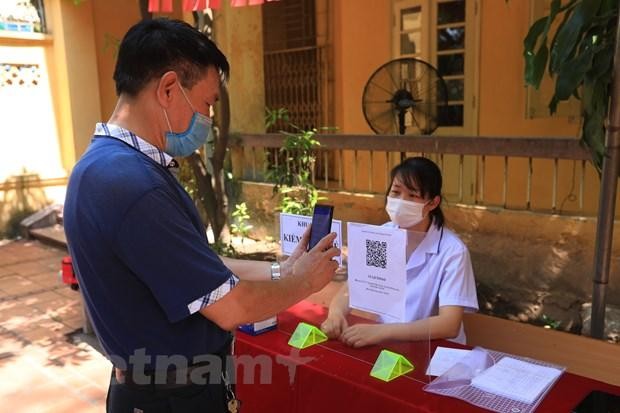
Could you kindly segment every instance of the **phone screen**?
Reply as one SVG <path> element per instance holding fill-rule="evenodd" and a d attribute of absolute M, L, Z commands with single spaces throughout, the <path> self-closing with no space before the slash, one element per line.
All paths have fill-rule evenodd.
<path fill-rule="evenodd" d="M 574 413 L 620 413 L 620 396 L 600 391 L 593 391 L 586 396 L 572 411 Z"/>
<path fill-rule="evenodd" d="M 332 219 L 333 213 L 333 206 L 327 205 L 316 204 L 314 208 L 310 238 L 308 250 L 312 249 L 321 239 L 331 232 Z"/>

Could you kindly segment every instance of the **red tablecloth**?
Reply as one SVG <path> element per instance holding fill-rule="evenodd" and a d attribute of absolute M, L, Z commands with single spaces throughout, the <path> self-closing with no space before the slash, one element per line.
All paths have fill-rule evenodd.
<path fill-rule="evenodd" d="M 357 413 L 374 412 L 482 412 L 487 411 L 457 399 L 436 395 L 423 391 L 423 386 L 434 378 L 424 375 L 428 362 L 437 346 L 463 348 L 457 344 L 442 340 L 434 340 L 430 342 L 392 342 L 360 349 L 352 349 L 337 341 L 330 341 L 298 351 L 286 344 L 300 320 L 319 326 L 326 315 L 325 308 L 303 301 L 278 316 L 278 330 L 254 336 L 238 332 L 234 351 L 237 356 L 237 393 L 243 404 L 243 413 L 309 412 L 353 412 Z M 620 387 L 568 373 L 564 373 L 539 406 L 536 412 L 570 412 L 575 405 L 592 390 L 600 390 L 620 395 Z M 383 348 L 402 354 L 415 365 L 415 371 L 387 383 L 371 377 L 369 373 L 380 352 Z"/>

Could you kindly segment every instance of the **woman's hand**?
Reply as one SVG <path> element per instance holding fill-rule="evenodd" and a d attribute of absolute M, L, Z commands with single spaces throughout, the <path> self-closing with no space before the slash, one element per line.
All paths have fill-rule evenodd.
<path fill-rule="evenodd" d="M 385 340 L 385 335 L 384 333 L 387 326 L 382 324 L 356 324 L 345 329 L 340 338 L 341 341 L 347 345 L 352 347 L 357 348 L 376 344 Z"/>
<path fill-rule="evenodd" d="M 323 332 L 331 339 L 336 339 L 340 337 L 343 332 L 348 328 L 348 323 L 346 319 L 345 315 L 339 312 L 330 312 L 328 318 L 322 323 L 320 327 Z"/>

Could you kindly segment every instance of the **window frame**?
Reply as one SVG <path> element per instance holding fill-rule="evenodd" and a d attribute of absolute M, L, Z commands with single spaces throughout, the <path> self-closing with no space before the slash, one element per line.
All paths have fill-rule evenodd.
<path fill-rule="evenodd" d="M 437 20 L 439 4 L 448 3 L 455 0 L 392 0 L 392 58 L 409 57 L 416 57 L 426 61 L 436 68 L 438 67 L 438 56 L 454 54 L 460 52 L 464 53 L 464 70 L 462 75 L 454 75 L 442 76 L 445 81 L 453 79 L 464 79 L 464 95 L 462 101 L 449 101 L 449 105 L 463 104 L 463 126 L 440 126 L 432 134 L 439 135 L 478 135 L 478 98 L 479 72 L 478 68 L 479 54 L 479 30 L 480 26 L 479 5 L 479 0 L 465 0 L 465 21 L 438 25 Z M 422 45 L 424 49 L 420 53 L 404 55 L 400 53 L 400 25 L 401 11 L 415 7 L 422 7 Z M 437 30 L 448 27 L 465 27 L 465 49 L 452 49 L 444 51 L 438 51 Z"/>

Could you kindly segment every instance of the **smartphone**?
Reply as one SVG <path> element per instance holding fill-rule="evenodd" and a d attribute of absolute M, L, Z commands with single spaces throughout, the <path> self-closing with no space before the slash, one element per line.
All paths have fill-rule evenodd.
<path fill-rule="evenodd" d="M 620 396 L 600 391 L 591 391 L 572 411 L 572 413 L 620 413 Z"/>
<path fill-rule="evenodd" d="M 331 232 L 333 213 L 334 207 L 330 205 L 316 204 L 314 208 L 311 227 L 310 240 L 308 246 L 308 250 L 312 249 L 319 241 Z"/>

